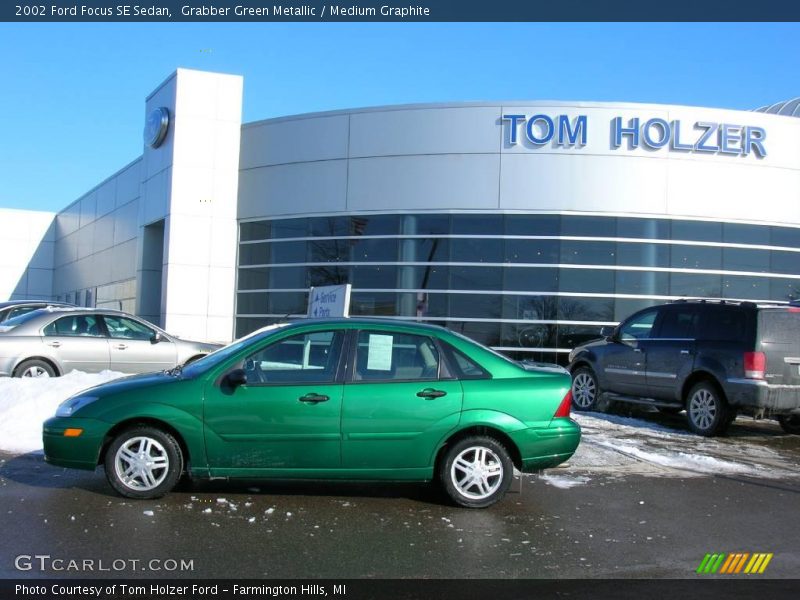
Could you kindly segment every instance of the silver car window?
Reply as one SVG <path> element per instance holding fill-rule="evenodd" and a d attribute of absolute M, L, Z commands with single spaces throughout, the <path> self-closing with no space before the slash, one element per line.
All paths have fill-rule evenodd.
<path fill-rule="evenodd" d="M 60 318 L 46 326 L 43 332 L 45 336 L 75 336 L 104 337 L 102 330 L 99 325 L 97 317 L 93 315 L 72 315 Z"/>

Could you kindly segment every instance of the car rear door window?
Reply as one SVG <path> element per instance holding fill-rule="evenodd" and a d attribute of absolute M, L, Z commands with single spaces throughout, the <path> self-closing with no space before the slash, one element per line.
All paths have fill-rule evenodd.
<path fill-rule="evenodd" d="M 435 344 L 430 337 L 392 332 L 368 331 L 360 331 L 358 335 L 354 379 L 358 381 L 396 381 L 437 380 L 439 376 L 439 354 Z"/>
<path fill-rule="evenodd" d="M 74 336 L 105 337 L 97 316 L 93 315 L 71 315 L 69 316 L 60 318 L 46 326 L 43 332 L 45 336 Z"/>

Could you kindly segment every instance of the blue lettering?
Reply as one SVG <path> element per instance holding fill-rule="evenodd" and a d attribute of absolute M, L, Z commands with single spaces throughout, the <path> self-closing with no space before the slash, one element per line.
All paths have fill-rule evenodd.
<path fill-rule="evenodd" d="M 511 114 L 513 115 L 503 115 L 500 120 L 509 121 L 509 125 L 508 129 L 509 133 L 509 143 L 513 145 L 517 144 L 517 128 L 519 123 L 525 121 L 525 115 Z"/>
<path fill-rule="evenodd" d="M 758 127 L 744 127 L 743 155 L 748 155 L 751 151 L 760 158 L 764 158 L 767 154 L 763 144 L 766 137 L 765 129 Z"/>
<path fill-rule="evenodd" d="M 643 128 L 643 140 L 645 144 L 651 148 L 656 149 L 663 147 L 669 142 L 671 135 L 671 130 L 670 125 L 666 120 L 659 118 L 654 118 L 647 121 Z M 660 139 L 656 139 L 650 136 L 654 127 L 660 129 Z"/>
<path fill-rule="evenodd" d="M 673 130 L 671 148 L 677 151 L 689 151 L 693 149 L 693 145 L 685 143 L 680 142 L 680 129 L 681 123 L 678 119 L 672 122 L 672 132 Z"/>
<path fill-rule="evenodd" d="M 528 139 L 532 144 L 541 145 L 548 143 L 553 137 L 555 128 L 553 120 L 549 116 L 542 114 L 538 114 L 531 117 L 528 121 L 526 129 Z M 545 125 L 544 133 L 543 137 L 536 136 L 534 129 L 534 125 L 541 120 Z"/>
<path fill-rule="evenodd" d="M 717 145 L 707 144 L 707 142 L 711 137 L 711 136 L 716 134 L 718 129 L 718 124 L 709 122 L 695 122 L 695 128 L 702 129 L 704 130 L 699 139 L 695 144 L 694 149 L 699 152 L 706 152 L 713 153 L 719 151 L 719 146 Z"/>
<path fill-rule="evenodd" d="M 737 145 L 741 141 L 740 126 L 728 124 L 722 124 L 720 127 L 720 152 L 727 154 L 741 154 L 742 152 L 741 148 Z"/>
<path fill-rule="evenodd" d="M 636 149 L 639 145 L 639 118 L 630 119 L 627 128 L 622 127 L 622 117 L 617 117 L 612 120 L 613 136 L 613 146 L 615 149 L 622 146 L 622 136 L 630 136 L 629 143 L 629 149 Z"/>
<path fill-rule="evenodd" d="M 567 115 L 560 115 L 558 118 L 559 125 L 558 130 L 558 145 L 566 145 L 565 138 L 571 146 L 577 143 L 581 146 L 587 144 L 587 116 L 583 115 L 578 116 L 575 120 L 575 125 L 574 130 Z M 580 143 L 577 142 L 580 136 Z"/>

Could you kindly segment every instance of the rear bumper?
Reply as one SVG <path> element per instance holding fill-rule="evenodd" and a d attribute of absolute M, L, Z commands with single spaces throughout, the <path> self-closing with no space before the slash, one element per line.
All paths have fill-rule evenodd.
<path fill-rule="evenodd" d="M 573 420 L 566 418 L 555 418 L 551 423 L 550 427 L 542 429 L 526 429 L 512 433 L 510 436 L 520 450 L 522 461 L 521 472 L 531 472 L 546 468 L 554 467 L 568 460 L 575 453 L 581 438 L 581 430 L 579 425 Z"/>
<path fill-rule="evenodd" d="M 729 404 L 736 407 L 758 411 L 763 409 L 769 414 L 786 414 L 800 410 L 800 385 L 771 385 L 767 382 L 762 380 L 736 379 L 727 379 L 725 392 Z"/>

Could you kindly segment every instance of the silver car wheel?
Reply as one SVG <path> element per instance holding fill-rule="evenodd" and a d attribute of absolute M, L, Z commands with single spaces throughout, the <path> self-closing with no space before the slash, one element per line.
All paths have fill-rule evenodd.
<path fill-rule="evenodd" d="M 488 498 L 498 490 L 503 480 L 503 465 L 498 455 L 492 450 L 484 446 L 473 446 L 465 449 L 454 459 L 450 472 L 451 481 L 460 494 L 471 500 L 482 500 Z"/>
<path fill-rule="evenodd" d="M 135 491 L 150 491 L 159 486 L 166 479 L 169 469 L 169 458 L 166 450 L 160 442 L 150 437 L 141 436 L 129 439 L 117 450 L 114 461 L 116 473 L 120 482 L 127 487 Z"/>
<path fill-rule="evenodd" d="M 694 425 L 699 429 L 705 430 L 709 429 L 717 416 L 718 408 L 717 400 L 713 394 L 706 389 L 698 389 L 692 396 L 690 400 L 688 414 Z"/>
<path fill-rule="evenodd" d="M 574 403 L 579 408 L 585 409 L 592 406 L 595 400 L 597 391 L 594 379 L 591 375 L 585 372 L 582 372 L 577 374 L 573 382 L 572 390 Z"/>
<path fill-rule="evenodd" d="M 43 368 L 35 365 L 28 368 L 23 371 L 22 376 L 24 378 L 49 378 L 50 374 Z"/>

